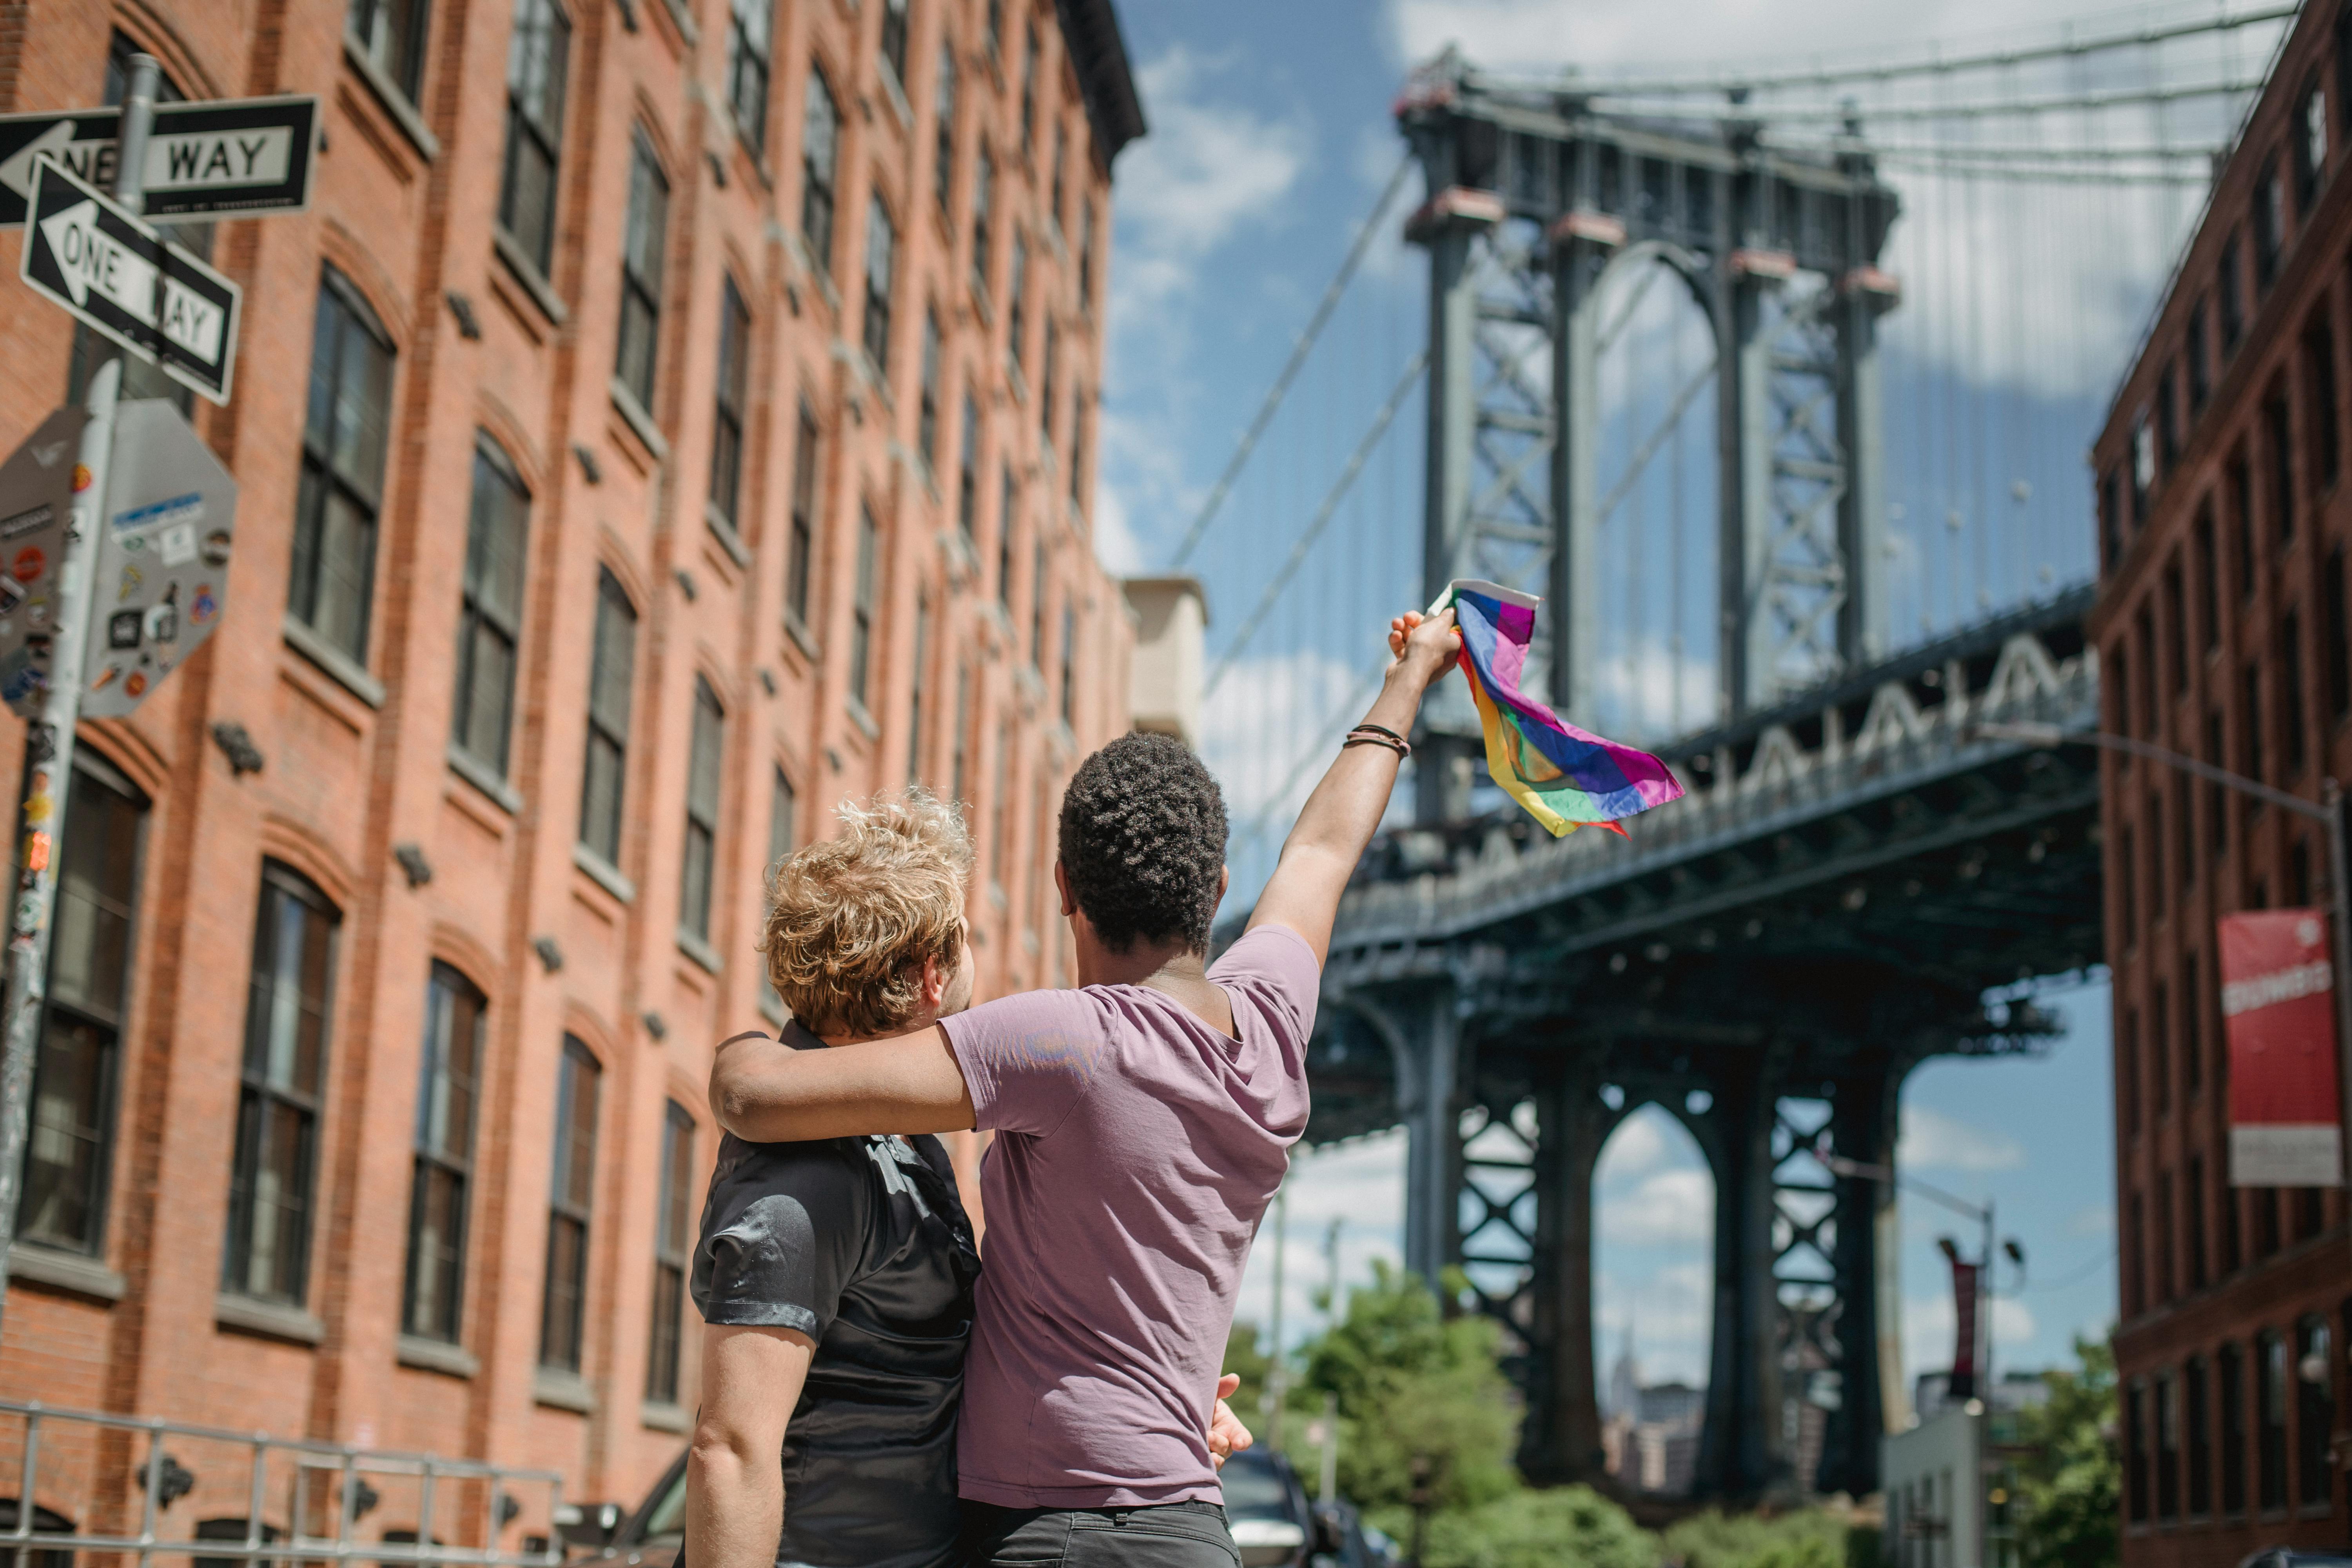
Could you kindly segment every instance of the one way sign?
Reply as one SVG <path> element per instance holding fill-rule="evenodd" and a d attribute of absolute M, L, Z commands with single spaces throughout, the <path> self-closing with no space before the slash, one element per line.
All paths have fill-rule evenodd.
<path fill-rule="evenodd" d="M 152 221 L 299 210 L 308 204 L 314 165 L 319 100 L 310 95 L 157 104 L 142 175 L 145 217 Z M 0 228 L 24 223 L 35 164 L 46 156 L 101 190 L 114 183 L 121 110 L 110 109 L 0 116 Z"/>
<path fill-rule="evenodd" d="M 26 240 L 20 254 L 22 279 L 115 342 L 157 363 L 169 375 L 219 404 L 228 401 L 241 292 L 236 284 L 160 235 L 103 194 L 45 158 L 34 164 Z"/>

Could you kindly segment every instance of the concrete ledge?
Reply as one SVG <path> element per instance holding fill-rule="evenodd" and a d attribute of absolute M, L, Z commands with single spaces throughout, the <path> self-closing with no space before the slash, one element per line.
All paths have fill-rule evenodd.
<path fill-rule="evenodd" d="M 611 403 L 657 464 L 667 463 L 670 455 L 669 444 L 659 429 L 651 414 L 644 408 L 631 389 L 615 375 L 609 380 L 608 393 Z"/>
<path fill-rule="evenodd" d="M 446 749 L 446 760 L 451 770 L 511 816 L 520 816 L 524 803 L 522 797 L 493 767 L 453 742 Z"/>
<path fill-rule="evenodd" d="M 647 1400 L 640 1405 L 640 1423 L 646 1428 L 674 1434 L 685 1434 L 690 1427 L 690 1414 L 674 1403 Z"/>
<path fill-rule="evenodd" d="M 596 1406 L 593 1392 L 580 1374 L 562 1369 L 541 1366 L 535 1369 L 532 1392 L 534 1402 L 541 1405 L 583 1414 L 592 1413 Z"/>
<path fill-rule="evenodd" d="M 724 959 L 706 940 L 682 925 L 676 931 L 676 942 L 678 949 L 696 963 L 714 976 L 721 974 L 724 969 Z"/>
<path fill-rule="evenodd" d="M 625 904 L 634 901 L 635 889 L 633 882 L 593 848 L 575 842 L 572 852 L 574 867 L 588 875 L 615 899 Z"/>
<path fill-rule="evenodd" d="M 568 319 L 568 310 L 546 276 L 502 225 L 494 225 L 492 234 L 495 253 L 509 273 L 523 288 L 551 325 L 562 326 Z"/>
<path fill-rule="evenodd" d="M 346 32 L 343 40 L 344 57 L 383 110 L 390 116 L 425 160 L 430 162 L 438 157 L 438 143 L 416 108 L 368 54 L 364 44 Z"/>
<path fill-rule="evenodd" d="M 738 530 L 719 511 L 715 503 L 706 500 L 704 513 L 706 526 L 724 548 L 727 553 L 739 568 L 750 569 L 753 562 L 752 554 L 743 542 Z"/>
<path fill-rule="evenodd" d="M 436 1373 L 461 1379 L 472 1379 L 479 1371 L 479 1363 L 474 1355 L 460 1346 L 404 1333 L 397 1340 L 396 1360 L 401 1366 Z"/>
<path fill-rule="evenodd" d="M 323 1324 L 317 1317 L 296 1306 L 256 1300 L 224 1290 L 215 1299 L 215 1325 L 221 1329 L 310 1346 L 321 1342 L 324 1333 Z"/>
<path fill-rule="evenodd" d="M 121 1299 L 126 1289 L 123 1277 L 94 1258 L 35 1244 L 19 1243 L 9 1246 L 7 1258 L 12 1285 L 19 1283 L 75 1294 L 110 1304 Z"/>
<path fill-rule="evenodd" d="M 373 709 L 382 707 L 385 700 L 385 688 L 360 662 L 331 644 L 307 625 L 288 614 L 282 622 L 283 641 Z"/>

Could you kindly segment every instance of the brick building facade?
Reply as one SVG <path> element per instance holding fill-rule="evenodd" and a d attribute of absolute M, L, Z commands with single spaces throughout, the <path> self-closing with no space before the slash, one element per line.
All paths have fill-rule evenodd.
<path fill-rule="evenodd" d="M 2346 553 L 2352 532 L 2352 489 L 2343 482 L 2352 326 L 2352 14 L 2337 0 L 2306 5 L 2216 184 L 2208 210 L 2095 449 L 2103 581 L 2092 625 L 2101 660 L 2105 728 L 2206 760 L 2315 801 L 2325 777 L 2352 778 L 2352 647 L 2347 647 Z M 2352 1537 L 2345 1337 L 2352 1332 L 2352 1249 L 2343 1191 L 2231 1186 L 2225 1058 L 2214 922 L 2231 910 L 2326 902 L 2326 835 L 2311 822 L 2149 762 L 2104 756 L 2105 858 L 2114 1007 L 2126 1564 L 2233 1564 L 2259 1544 L 2340 1545 Z"/>
<path fill-rule="evenodd" d="M 970 803 L 981 856 L 971 913 L 982 996 L 1069 977 L 1049 874 L 1053 806 L 1078 757 L 1128 725 L 1129 611 L 1093 555 L 1088 521 L 1108 264 L 1110 163 L 1143 123 L 1109 0 L 128 0 L 110 5 L 34 0 L 0 16 L 0 111 L 85 105 L 118 91 L 130 50 L 152 51 L 187 98 L 319 94 L 325 136 L 312 210 L 189 232 L 247 291 L 235 402 L 191 416 L 242 486 L 221 631 L 130 720 L 86 725 L 66 847 L 55 973 L 0 1374 L 7 1396 L 562 1470 L 572 1495 L 632 1498 L 677 1454 L 695 1398 L 694 1338 L 681 1275 L 716 1139 L 702 1094 L 712 1042 L 773 1012 L 755 952 L 765 864 L 827 826 L 833 802 L 919 779 Z M 97 363 L 67 315 L 0 284 L 0 439 L 13 445 Z M 186 1507 L 243 1521 L 243 1473 L 213 1465 Z"/>

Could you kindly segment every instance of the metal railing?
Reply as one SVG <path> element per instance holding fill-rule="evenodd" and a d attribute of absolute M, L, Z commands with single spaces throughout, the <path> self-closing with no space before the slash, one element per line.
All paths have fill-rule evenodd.
<path fill-rule="evenodd" d="M 556 1524 L 563 1484 L 560 1473 L 441 1456 L 396 1452 L 0 1398 L 0 1488 L 15 1479 L 14 1520 L 0 1517 L 0 1568 L 50 1568 L 56 1552 L 133 1556 L 143 1568 L 155 1557 L 215 1560 L 226 1564 L 365 1563 L 497 1568 L 554 1568 L 565 1556 Z M 227 1449 L 232 1481 L 206 1483 L 183 1455 L 212 1462 Z M 382 1509 L 386 1516 L 373 1541 L 356 1538 L 361 1519 Z M 184 1500 L 191 1531 L 179 1531 L 166 1516 Z M 516 1529 L 525 1531 L 522 1550 L 506 1551 L 499 1543 Z M 114 1521 L 110 1528 L 76 1527 L 75 1517 Z M 233 1505 L 236 1517 L 195 1518 Z M 242 1525 L 241 1538 L 221 1529 Z"/>

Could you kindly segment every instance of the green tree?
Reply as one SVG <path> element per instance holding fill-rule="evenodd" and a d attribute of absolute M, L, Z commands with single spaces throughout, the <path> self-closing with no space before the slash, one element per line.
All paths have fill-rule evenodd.
<path fill-rule="evenodd" d="M 2074 1342 L 2080 1371 L 2044 1373 L 2051 1396 L 2043 1406 L 2021 1413 L 2019 1436 L 2027 1451 L 2017 1465 L 2021 1516 L 2020 1544 L 2028 1568 L 2111 1568 L 2118 1560 L 2117 1523 L 2121 1466 L 2116 1449 L 2117 1399 L 2114 1353 L 2109 1344 L 2078 1338 Z"/>
<path fill-rule="evenodd" d="M 1620 1506 L 1581 1485 L 1538 1490 L 1521 1489 L 1475 1508 L 1451 1510 L 1433 1515 L 1429 1527 L 1425 1568 L 1657 1568 L 1658 1540 L 1639 1528 Z"/>
<path fill-rule="evenodd" d="M 1822 1510 L 1806 1510 L 1772 1516 L 1760 1514 L 1727 1515 L 1712 1510 L 1675 1524 L 1663 1538 L 1666 1560 L 1691 1568 L 1845 1568 L 1851 1560 L 1847 1521 Z"/>
<path fill-rule="evenodd" d="M 1346 1316 L 1305 1347 L 1305 1372 L 1292 1390 L 1290 1408 L 1309 1415 L 1320 1412 L 1326 1392 L 1338 1394 L 1339 1415 L 1339 1481 L 1342 1490 L 1364 1508 L 1405 1507 L 1413 1489 L 1412 1467 L 1416 1457 L 1426 1460 L 1432 1506 L 1440 1510 L 1472 1509 L 1506 1497 L 1520 1486 L 1510 1458 L 1518 1423 L 1498 1362 L 1497 1325 L 1480 1316 L 1443 1314 L 1438 1300 L 1420 1279 L 1379 1263 L 1372 1285 L 1350 1291 Z"/>
<path fill-rule="evenodd" d="M 1255 1322 L 1236 1321 L 1231 1329 L 1221 1371 L 1240 1377 L 1240 1386 L 1227 1402 L 1242 1422 L 1255 1433 L 1262 1432 L 1266 1425 L 1263 1415 L 1266 1377 L 1273 1363 L 1260 1345 L 1260 1331 Z"/>

